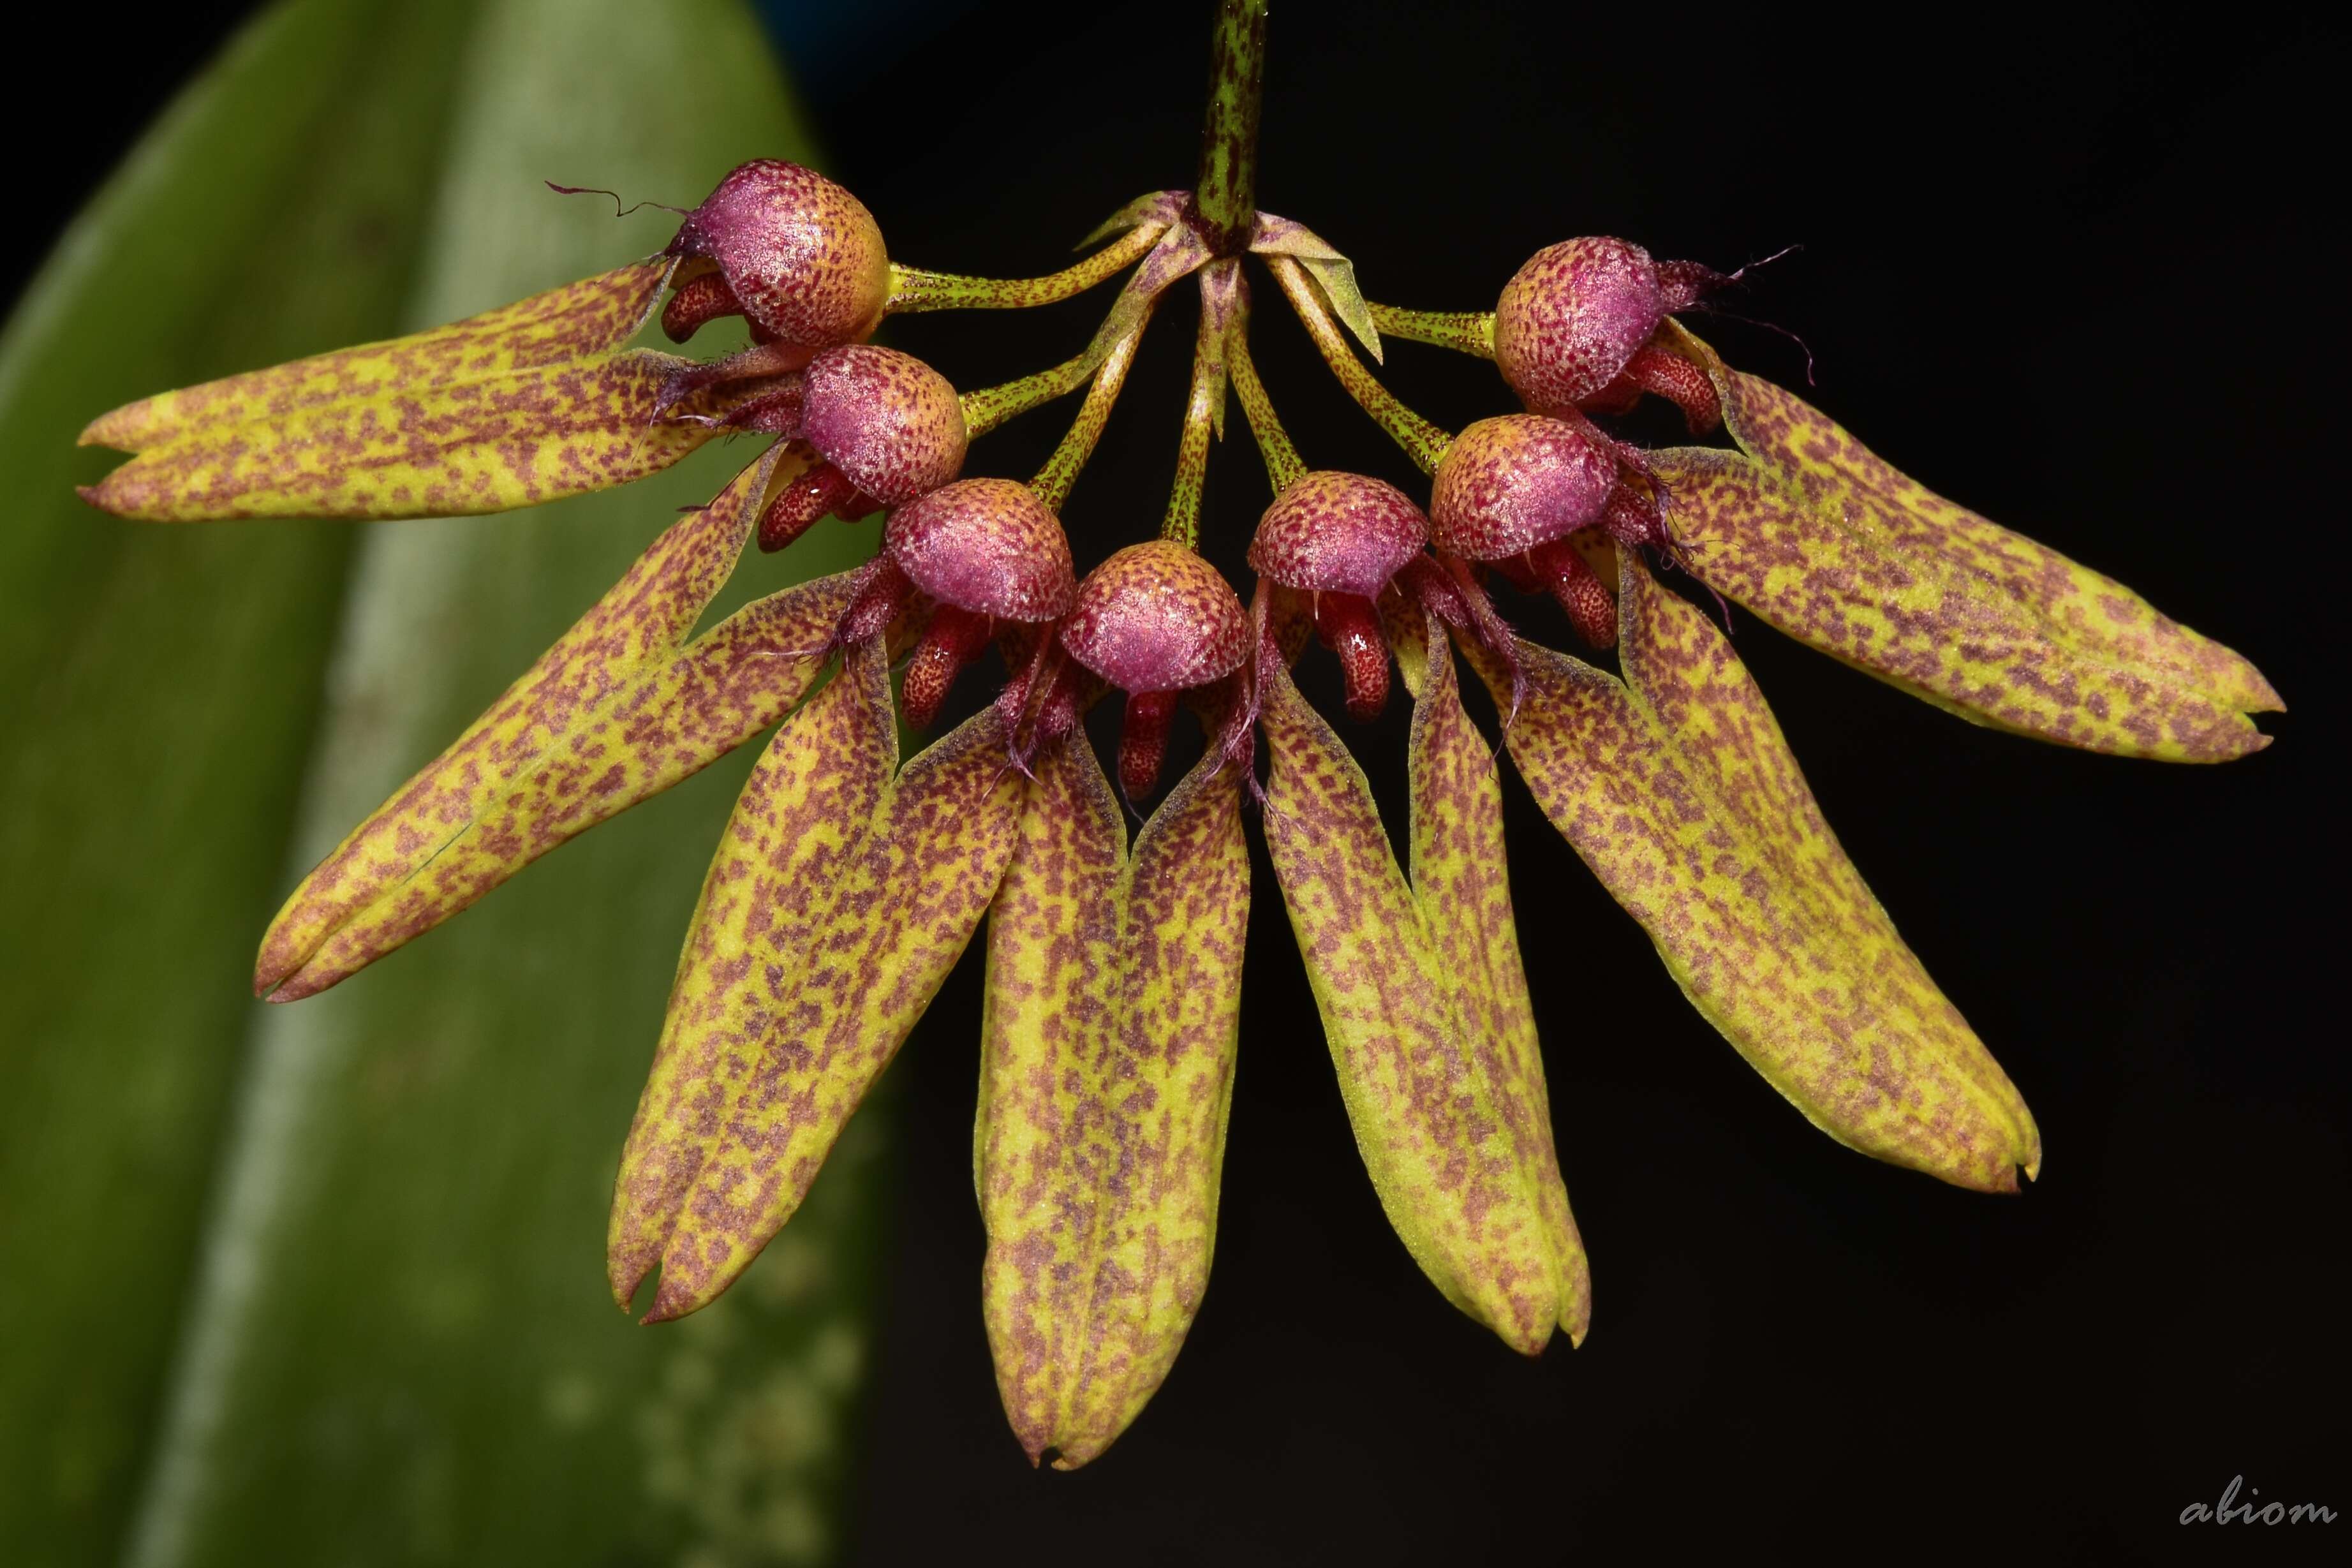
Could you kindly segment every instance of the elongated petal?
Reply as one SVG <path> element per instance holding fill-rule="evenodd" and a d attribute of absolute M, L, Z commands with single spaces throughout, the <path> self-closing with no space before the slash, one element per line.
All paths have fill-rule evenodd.
<path fill-rule="evenodd" d="M 989 1243 L 982 1280 L 986 1321 L 1006 1414 L 1033 1463 L 1051 1449 L 1057 1468 L 1075 1468 L 1102 1452 L 1132 1421 L 1164 1379 L 1197 1310 L 1209 1274 L 1234 1057 L 1249 875 L 1238 809 L 1242 772 L 1212 752 L 1169 795 L 1127 851 L 1124 817 L 1082 732 L 1039 759 L 1014 853 L 991 916 L 981 1102 L 975 1131 L 975 1178 Z"/>
<path fill-rule="evenodd" d="M 263 939 L 255 989 L 289 1002 L 323 990 L 471 904 L 537 858 L 587 828 L 687 777 L 772 723 L 806 692 L 822 666 L 811 654 L 823 646 L 851 596 L 848 574 L 818 581 L 758 601 L 688 645 L 687 637 L 731 570 L 757 516 L 774 456 L 748 468 L 708 506 L 678 521 L 652 545 L 624 578 L 463 734 L 355 830 L 294 891 Z"/>
<path fill-rule="evenodd" d="M 636 264 L 415 336 L 357 347 L 152 397 L 100 417 L 80 439 L 139 454 L 83 494 L 94 504 L 119 515 L 161 522 L 258 517 L 394 518 L 498 511 L 622 484 L 665 468 L 711 437 L 714 426 L 690 418 L 656 418 L 656 400 L 666 380 L 688 362 L 650 352 L 616 352 L 642 322 L 667 273 L 667 262 Z"/>
<path fill-rule="evenodd" d="M 2245 658 L 2166 617 L 2125 586 L 1930 492 L 1876 457 L 1827 417 L 1785 390 L 1726 367 L 1686 333 L 1682 341 L 1709 365 L 1738 452 L 1687 447 L 1651 455 L 1673 498 L 1674 525 L 1696 574 L 1786 633 L 1971 721 L 2092 751 L 2184 762 L 2228 761 L 2270 743 L 2245 715 L 2284 709 L 2278 694 Z"/>
<path fill-rule="evenodd" d="M 608 1268 L 615 1299 L 625 1307 L 657 1263 L 662 1274 L 648 1321 L 676 1318 L 709 1303 L 729 1286 L 796 1210 L 839 1132 L 925 1007 L 980 922 L 1011 856 L 1023 780 L 1010 766 L 1000 720 L 988 709 L 899 768 L 885 652 L 875 639 L 851 647 L 840 674 L 784 723 L 746 784 L 709 874 L 688 932 L 656 1061 L 623 1154 L 609 1233 Z"/>
<path fill-rule="evenodd" d="M 1399 650 L 1417 697 L 1411 742 L 1412 881 L 1399 870 L 1362 773 L 1330 728 L 1301 698 L 1276 658 L 1263 659 L 1262 726 L 1273 763 L 1264 812 L 1267 844 L 1318 1005 L 1356 1139 L 1386 1214 L 1415 1259 L 1448 1299 L 1527 1354 L 1542 1351 L 1557 1324 L 1580 1342 L 1590 1316 L 1589 1274 L 1554 1153 L 1542 1067 L 1519 957 L 1502 845 L 1498 780 L 1490 752 L 1462 710 L 1444 635 L 1432 620 Z"/>
<path fill-rule="evenodd" d="M 1696 607 L 1656 586 L 1634 551 L 1621 552 L 1620 653 L 1626 680 L 1531 644 L 1519 645 L 1526 690 L 1507 749 L 1545 813 L 1622 905 L 1642 924 L 1685 994 L 1769 1081 L 1831 1136 L 1864 1152 L 1979 1190 L 2016 1190 L 2016 1170 L 2039 1171 L 2040 1136 L 2017 1090 L 1906 945 L 1831 832 L 1760 692 L 1721 634 Z M 1497 660 L 1475 655 L 1491 689 L 1508 690 Z"/>

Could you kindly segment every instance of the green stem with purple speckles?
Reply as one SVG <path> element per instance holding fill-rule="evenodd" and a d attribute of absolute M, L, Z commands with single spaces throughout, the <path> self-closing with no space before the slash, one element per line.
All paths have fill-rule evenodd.
<path fill-rule="evenodd" d="M 1178 459 L 1160 537 L 1198 551 L 1199 520 L 1213 426 L 1220 424 L 1227 383 L 1221 335 L 1204 299 L 1188 399 L 1180 440 Z"/>
<path fill-rule="evenodd" d="M 1380 333 L 1439 346 L 1490 360 L 1494 359 L 1494 312 L 1459 312 L 1415 311 L 1368 301 L 1372 320 Z"/>
<path fill-rule="evenodd" d="M 1246 248 L 1255 218 L 1255 185 L 1265 33 L 1266 0 L 1220 0 L 1213 33 L 1213 58 L 1193 216 L 1219 256 L 1235 255 Z"/>
<path fill-rule="evenodd" d="M 1016 380 L 961 394 L 960 401 L 968 440 L 977 438 L 1023 413 L 1064 395 L 1086 382 L 1089 372 L 1088 356 L 1082 353 L 1060 363 Z"/>
<path fill-rule="evenodd" d="M 1307 470 L 1282 426 L 1253 361 L 1247 342 L 1247 317 L 1237 319 L 1227 339 L 1226 359 L 1233 384 L 1265 461 L 1272 487 L 1277 495 Z"/>
<path fill-rule="evenodd" d="M 1031 481 L 1031 488 L 1049 510 L 1058 512 L 1066 503 L 1078 476 L 1094 449 L 1124 383 L 1143 333 L 1141 324 L 1113 346 L 1098 366 L 1078 414 L 1058 447 Z"/>
<path fill-rule="evenodd" d="M 1295 258 L 1276 255 L 1265 258 L 1328 367 L 1351 396 L 1425 472 L 1433 472 L 1454 437 L 1448 432 L 1408 408 L 1373 377 L 1358 360 L 1320 295 L 1314 280 Z"/>
<path fill-rule="evenodd" d="M 1055 303 L 1093 288 L 1149 253 L 1162 229 L 1150 226 L 1138 227 L 1085 259 L 1058 272 L 1036 278 L 999 279 L 945 273 L 893 264 L 887 312 L 891 314 L 960 310 L 1022 309 Z"/>

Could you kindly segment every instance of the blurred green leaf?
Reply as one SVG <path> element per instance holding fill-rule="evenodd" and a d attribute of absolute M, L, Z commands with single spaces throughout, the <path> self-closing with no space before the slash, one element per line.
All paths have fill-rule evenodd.
<path fill-rule="evenodd" d="M 284 875 L 289 821 L 311 739 L 352 532 L 345 527 L 278 523 L 214 531 L 138 527 L 95 513 L 71 493 L 114 459 L 73 445 L 87 418 L 131 396 L 393 330 L 410 294 L 445 122 L 464 5 L 379 3 L 287 10 L 256 27 L 172 110 L 66 237 L 13 319 L 0 351 L 0 462 L 12 506 L 0 537 L 0 1266 L 16 1284 L 0 1303 L 0 1532 L 21 1560 L 91 1563 L 118 1537 L 152 1426 L 229 1082 L 254 1010 L 236 980 Z"/>
<path fill-rule="evenodd" d="M 638 1331 L 605 1301 L 601 1253 L 610 1182 L 698 884 L 750 752 L 582 839 L 453 924 L 317 1000 L 266 1008 L 246 994 L 252 942 L 290 880 L 481 708 L 622 571 L 679 505 L 707 500 L 751 449 L 717 447 L 646 485 L 511 517 L 353 528 L 320 524 L 135 527 L 89 513 L 67 489 L 107 464 L 70 443 L 87 416 L 142 393 L 466 314 L 657 248 L 670 220 L 546 193 L 542 177 L 685 205 L 745 156 L 810 154 L 761 37 L 734 0 L 305 1 L 269 15 L 165 118 L 51 261 L 0 346 L 0 449 L 18 512 L 0 539 L 1 882 L 13 889 L 0 946 L 0 1258 L 19 1285 L 0 1306 L 0 1531 L 16 1561 L 237 1562 L 594 1561 L 801 1562 L 825 1555 L 863 1342 L 873 1128 L 845 1141 L 807 1208 L 735 1293 L 686 1324 Z M 845 562 L 851 534 L 750 568 L 719 607 Z"/>

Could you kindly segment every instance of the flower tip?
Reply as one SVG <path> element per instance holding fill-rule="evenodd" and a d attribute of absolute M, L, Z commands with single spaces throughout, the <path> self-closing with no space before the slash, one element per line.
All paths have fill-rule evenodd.
<path fill-rule="evenodd" d="M 297 963 L 275 979 L 264 1000 L 273 1004 L 285 1004 L 303 1000 L 330 989 L 357 971 L 349 964 L 321 966 Z M 262 974 L 257 972 L 257 996 L 261 994 Z"/>
<path fill-rule="evenodd" d="M 658 1252 L 649 1253 L 641 1246 L 633 1244 L 622 1230 L 622 1223 L 616 1214 L 614 1233 L 608 1244 L 606 1281 L 614 1305 L 623 1314 L 630 1314 L 647 1278 L 653 1274 L 659 1261 Z"/>
<path fill-rule="evenodd" d="M 656 1289 L 654 1300 L 649 1310 L 638 1321 L 641 1327 L 676 1321 L 688 1315 L 707 1304 L 681 1284 L 674 1284 L 671 1277 L 666 1273 Z"/>
<path fill-rule="evenodd" d="M 125 504 L 110 476 L 96 484 L 74 486 L 77 496 L 91 508 L 119 518 L 136 519 L 136 512 L 132 506 Z M 94 444 L 85 441 L 84 445 Z"/>
<path fill-rule="evenodd" d="M 1559 1327 L 1568 1337 L 1572 1349 L 1580 1348 L 1589 1331 L 1591 1311 L 1591 1296 L 1589 1264 L 1580 1249 L 1569 1258 L 1569 1276 L 1565 1282 L 1566 1297 L 1559 1319 Z"/>

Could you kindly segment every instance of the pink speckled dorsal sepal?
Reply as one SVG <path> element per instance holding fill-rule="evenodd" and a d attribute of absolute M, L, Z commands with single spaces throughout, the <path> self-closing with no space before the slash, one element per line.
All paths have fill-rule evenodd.
<path fill-rule="evenodd" d="M 1672 495 L 1672 522 L 1693 571 L 1710 585 L 1792 637 L 1971 721 L 2091 751 L 2182 762 L 2230 761 L 2269 744 L 2246 715 L 2284 709 L 2278 694 L 2246 658 L 2167 617 L 2125 585 L 1932 493 L 1878 458 L 1826 416 L 1781 387 L 1727 368 L 1704 344 L 1669 324 L 1677 345 L 1709 369 L 1738 452 L 1691 447 L 1652 453 L 1652 464 Z"/>
<path fill-rule="evenodd" d="M 1763 1077 L 1825 1132 L 1863 1152 L 1981 1191 L 2015 1191 L 2019 1168 L 2034 1175 L 2041 1161 L 2040 1135 L 2018 1091 L 1907 946 L 1832 833 L 1759 689 L 1719 630 L 1694 605 L 1658 587 L 1634 551 L 1620 552 L 1620 655 L 1625 679 L 1532 644 L 1520 644 L 1525 694 L 1507 747 L 1543 811 L 1616 900 L 1643 928 L 1685 994 Z M 1497 660 L 1471 651 L 1491 689 L 1508 689 Z"/>
<path fill-rule="evenodd" d="M 1001 721 L 987 709 L 899 768 L 886 653 L 878 637 L 850 645 L 841 671 L 782 725 L 745 785 L 710 868 L 685 944 L 658 1050 L 623 1154 L 609 1231 L 608 1273 L 615 1300 L 625 1307 L 656 1265 L 661 1276 L 647 1321 L 671 1320 L 709 1303 L 737 1278 L 799 1206 L 826 1154 L 975 931 L 1010 858 L 1024 782 L 1008 760 Z"/>
<path fill-rule="evenodd" d="M 411 337 L 352 348 L 148 398 L 100 416 L 80 440 L 138 454 L 83 494 L 96 505 L 121 516 L 167 522 L 254 517 L 400 518 L 493 512 L 625 483 L 667 467 L 710 438 L 715 427 L 693 419 L 656 417 L 663 384 L 688 363 L 667 354 L 621 349 L 650 311 L 671 264 L 658 260 L 632 265 Z"/>
<path fill-rule="evenodd" d="M 757 601 L 689 642 L 689 634 L 735 565 L 778 458 L 772 453 L 743 471 L 713 502 L 672 524 L 617 584 L 455 742 L 352 832 L 298 887 L 266 933 L 257 965 L 256 990 L 289 1002 L 323 990 L 454 915 L 570 837 L 677 784 L 772 724 L 804 694 L 823 665 L 816 657 L 851 596 L 850 574 L 820 580 Z"/>
<path fill-rule="evenodd" d="M 1526 1354 L 1542 1351 L 1557 1325 L 1580 1342 L 1590 1320 L 1590 1276 L 1555 1154 L 1543 1069 L 1517 945 L 1503 846 L 1496 762 L 1460 704 L 1448 641 L 1433 616 L 1396 640 L 1401 665 L 1417 695 L 1411 738 L 1412 879 L 1398 868 L 1362 773 L 1329 725 L 1304 701 L 1277 658 L 1263 658 L 1261 724 L 1272 766 L 1263 810 L 1267 845 L 1318 1007 L 1355 1137 L 1383 1208 L 1412 1256 L 1450 1300 Z"/>
<path fill-rule="evenodd" d="M 1052 745 L 1038 760 L 1015 850 L 992 915 L 974 1174 L 990 1242 L 983 1271 L 983 1309 L 1006 1415 L 1033 1463 L 1051 1449 L 1056 1467 L 1072 1469 L 1100 1454 L 1133 1420 L 1166 1376 L 1202 1299 L 1211 1263 L 1237 1026 L 1250 874 L 1239 813 L 1243 770 L 1211 752 L 1172 790 L 1128 849 L 1125 818 L 1082 731 Z"/>

